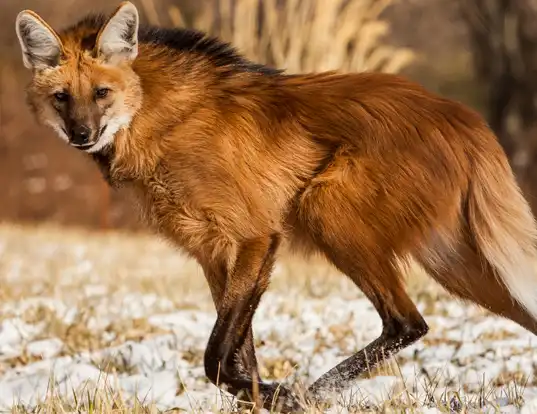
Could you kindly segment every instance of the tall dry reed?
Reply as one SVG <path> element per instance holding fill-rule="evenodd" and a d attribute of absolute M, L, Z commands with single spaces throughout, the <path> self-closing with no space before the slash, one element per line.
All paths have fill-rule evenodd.
<path fill-rule="evenodd" d="M 263 63 L 267 63 L 286 70 L 291 73 L 321 71 L 325 70 L 398 72 L 414 59 L 411 50 L 391 46 L 383 42 L 383 38 L 389 29 L 389 24 L 381 18 L 382 12 L 396 0 L 219 0 L 213 3 L 209 1 L 194 18 L 191 26 L 217 36 L 230 42 L 249 58 Z M 160 23 L 160 19 L 155 7 L 154 0 L 142 0 L 146 16 L 153 23 Z M 185 26 L 185 20 L 179 7 L 170 7 L 169 17 L 175 26 Z"/>

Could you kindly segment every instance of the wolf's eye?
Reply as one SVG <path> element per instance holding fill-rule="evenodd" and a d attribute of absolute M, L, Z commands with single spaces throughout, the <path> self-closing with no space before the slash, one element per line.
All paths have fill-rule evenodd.
<path fill-rule="evenodd" d="M 99 88 L 95 90 L 95 97 L 100 99 L 104 98 L 108 95 L 109 91 L 109 89 L 107 88 Z"/>
<path fill-rule="evenodd" d="M 69 95 L 66 93 L 62 92 L 58 92 L 54 94 L 54 98 L 59 102 L 65 102 L 69 99 Z"/>

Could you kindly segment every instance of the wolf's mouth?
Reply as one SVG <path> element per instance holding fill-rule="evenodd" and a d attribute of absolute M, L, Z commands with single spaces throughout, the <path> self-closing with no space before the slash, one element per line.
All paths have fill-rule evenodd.
<path fill-rule="evenodd" d="M 70 144 L 74 147 L 81 150 L 86 150 L 94 146 L 95 144 L 95 142 L 91 143 L 85 144 L 80 145 Z"/>

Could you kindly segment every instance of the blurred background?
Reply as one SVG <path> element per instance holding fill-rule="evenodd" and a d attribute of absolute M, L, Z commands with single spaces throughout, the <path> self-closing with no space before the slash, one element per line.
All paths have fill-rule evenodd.
<path fill-rule="evenodd" d="M 443 95 L 462 101 L 481 112 L 498 135 L 510 159 L 519 181 L 535 212 L 537 208 L 537 130 L 535 126 L 537 99 L 537 0 L 132 0 L 140 9 L 143 21 L 166 26 L 196 27 L 234 43 L 247 57 L 295 72 L 337 69 L 344 71 L 371 70 L 400 73 Z M 24 88 L 31 74 L 23 67 L 14 25 L 15 16 L 22 9 L 33 9 L 55 28 L 68 25 L 88 12 L 111 12 L 119 3 L 108 0 L 0 0 L 0 221 L 21 222 L 48 222 L 99 229 L 110 228 L 141 229 L 136 213 L 121 195 L 109 190 L 92 162 L 66 146 L 47 129 L 37 126 L 24 102 Z"/>

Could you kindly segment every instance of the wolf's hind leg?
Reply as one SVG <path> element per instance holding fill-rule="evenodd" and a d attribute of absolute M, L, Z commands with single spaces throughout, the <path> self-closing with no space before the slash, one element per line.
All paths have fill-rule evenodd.
<path fill-rule="evenodd" d="M 308 390 L 308 395 L 317 400 L 326 392 L 338 392 L 348 387 L 350 383 L 366 372 L 374 368 L 386 358 L 393 356 L 425 335 L 428 330 L 428 326 L 403 287 L 400 272 L 395 266 L 388 262 L 378 263 L 378 267 L 372 268 L 363 267 L 354 263 L 347 258 L 332 254 L 331 260 L 342 271 L 362 290 L 375 307 L 382 321 L 383 329 L 380 337 L 375 340 L 358 352 L 337 365 L 314 382 Z"/>

